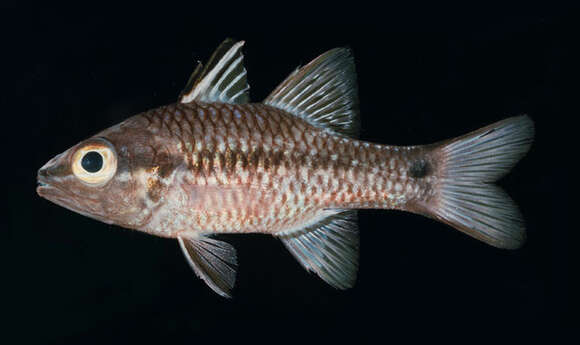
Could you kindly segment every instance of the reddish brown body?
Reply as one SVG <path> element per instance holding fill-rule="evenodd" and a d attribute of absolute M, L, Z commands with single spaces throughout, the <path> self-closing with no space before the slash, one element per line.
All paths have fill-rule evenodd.
<path fill-rule="evenodd" d="M 195 103 L 173 104 L 138 115 L 99 136 L 111 137 L 113 132 L 121 138 L 130 137 L 131 132 L 147 133 L 149 145 L 141 149 L 151 155 L 143 160 L 143 179 L 147 179 L 147 197 L 155 209 L 143 230 L 160 235 L 172 237 L 182 232 L 214 233 L 219 232 L 256 232 L 273 233 L 300 228 L 338 210 L 354 208 L 389 208 L 406 209 L 431 197 L 434 178 L 412 178 L 410 169 L 413 162 L 430 159 L 422 147 L 394 147 L 368 143 L 332 134 L 327 130 L 315 127 L 284 111 L 263 104 L 207 104 Z"/>

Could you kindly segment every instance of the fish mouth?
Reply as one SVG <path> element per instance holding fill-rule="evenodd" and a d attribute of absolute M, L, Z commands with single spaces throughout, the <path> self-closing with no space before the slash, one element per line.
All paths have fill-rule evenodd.
<path fill-rule="evenodd" d="M 58 178 L 55 180 L 53 176 L 49 173 L 49 168 L 53 166 L 53 160 L 51 160 L 41 168 L 37 171 L 37 185 L 36 190 L 38 195 L 44 198 L 48 199 L 52 201 L 53 196 L 65 198 L 63 197 L 71 196 L 69 192 L 62 188 L 59 187 L 60 183 Z"/>
<path fill-rule="evenodd" d="M 37 179 L 37 184 L 36 191 L 39 196 L 44 197 L 46 196 L 46 191 L 49 189 L 54 188 L 49 183 L 42 181 L 39 179 L 38 181 Z"/>
<path fill-rule="evenodd" d="M 56 203 L 62 206 L 63 203 L 66 203 L 66 199 L 73 197 L 68 192 L 62 189 L 55 185 L 54 181 L 50 181 L 48 176 L 41 169 L 38 174 L 37 179 L 37 184 L 36 191 L 38 195 L 48 200 Z"/>
<path fill-rule="evenodd" d="M 76 195 L 50 183 L 42 174 L 39 174 L 37 178 L 37 186 L 36 191 L 39 196 L 69 210 L 87 217 L 107 223 L 111 223 L 99 212 L 94 207 L 90 207 L 88 210 L 80 205 L 87 205 L 87 200 L 80 201 Z"/>
<path fill-rule="evenodd" d="M 105 222 L 106 220 L 99 209 L 96 201 L 78 194 L 66 188 L 66 177 L 55 176 L 51 173 L 51 169 L 57 164 L 57 160 L 63 155 L 61 154 L 52 159 L 38 170 L 36 191 L 39 196 L 49 201 L 67 209 L 85 216 Z"/>
<path fill-rule="evenodd" d="M 43 176 L 39 174 L 37 178 L 37 184 L 36 191 L 38 195 L 46 199 L 49 194 L 55 194 L 50 192 L 58 191 L 58 188 L 55 187 L 48 182 Z"/>

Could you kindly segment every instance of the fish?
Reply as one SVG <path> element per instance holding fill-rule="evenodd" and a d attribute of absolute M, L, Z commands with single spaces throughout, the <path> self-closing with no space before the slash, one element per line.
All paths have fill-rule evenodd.
<path fill-rule="evenodd" d="M 498 248 L 518 249 L 526 238 L 524 220 L 516 204 L 495 182 L 507 173 L 528 151 L 534 138 L 534 123 L 528 115 L 510 117 L 459 137 L 425 145 L 393 146 L 359 140 L 359 103 L 353 52 L 346 47 L 329 50 L 302 67 L 298 67 L 260 103 L 251 103 L 242 49 L 245 42 L 226 39 L 215 51 L 205 66 L 199 61 L 176 102 L 137 114 L 84 140 L 48 161 L 37 173 L 37 194 L 62 207 L 99 221 L 165 238 L 176 239 L 191 268 L 213 291 L 224 297 L 232 297 L 238 264 L 235 247 L 221 239 L 223 234 L 262 233 L 278 238 L 303 267 L 338 290 L 354 287 L 357 278 L 360 245 L 357 218 L 358 209 L 393 209 L 423 215 L 444 223 L 476 239 Z"/>

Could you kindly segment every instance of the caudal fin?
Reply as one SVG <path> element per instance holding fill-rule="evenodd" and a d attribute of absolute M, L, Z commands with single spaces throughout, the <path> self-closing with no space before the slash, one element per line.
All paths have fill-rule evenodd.
<path fill-rule="evenodd" d="M 525 228 L 523 219 L 516 205 L 502 189 L 492 183 L 506 174 L 526 153 L 529 149 L 534 137 L 534 124 L 528 116 L 524 115 L 503 120 L 463 136 L 441 143 L 433 152 L 439 160 L 437 196 L 427 206 L 429 213 L 437 219 L 450 225 L 459 230 L 496 247 L 511 249 L 519 248 L 525 240 Z"/>

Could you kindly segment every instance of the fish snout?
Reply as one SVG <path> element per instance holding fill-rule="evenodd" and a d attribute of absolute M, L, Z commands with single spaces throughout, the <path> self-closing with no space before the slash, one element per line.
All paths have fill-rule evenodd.
<path fill-rule="evenodd" d="M 45 179 L 49 178 L 50 175 L 49 174 L 48 169 L 44 168 L 40 168 L 37 173 L 37 180 L 40 182 L 42 182 L 43 179 Z"/>
<path fill-rule="evenodd" d="M 42 196 L 46 190 L 52 188 L 52 185 L 66 175 L 68 172 L 67 166 L 61 162 L 61 158 L 64 154 L 59 154 L 50 160 L 38 170 L 37 175 L 37 193 Z"/>
<path fill-rule="evenodd" d="M 61 153 L 50 160 L 38 170 L 38 177 L 48 178 L 61 177 L 65 176 L 70 170 L 68 166 L 61 158 L 63 157 L 64 153 Z"/>

